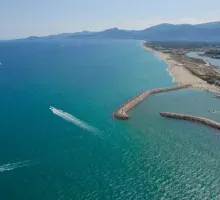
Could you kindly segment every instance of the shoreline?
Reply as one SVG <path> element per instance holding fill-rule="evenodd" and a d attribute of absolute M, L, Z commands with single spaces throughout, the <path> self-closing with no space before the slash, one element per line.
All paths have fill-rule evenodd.
<path fill-rule="evenodd" d="M 207 91 L 216 93 L 220 93 L 220 88 L 214 85 L 212 85 L 203 80 L 199 77 L 195 75 L 194 75 L 179 62 L 175 60 L 170 56 L 173 56 L 169 53 L 165 53 L 158 51 L 146 46 L 146 41 L 142 42 L 142 45 L 145 50 L 152 52 L 161 60 L 165 62 L 168 66 L 166 70 L 171 77 L 173 82 L 179 84 L 190 85 L 193 87 L 191 88 L 199 89 Z M 208 64 L 206 61 L 206 65 Z"/>

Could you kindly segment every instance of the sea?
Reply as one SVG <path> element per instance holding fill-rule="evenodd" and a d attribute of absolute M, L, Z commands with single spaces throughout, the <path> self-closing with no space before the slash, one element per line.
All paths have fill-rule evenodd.
<path fill-rule="evenodd" d="M 120 121 L 113 118 L 112 113 L 120 105 L 130 98 L 141 92 L 154 88 L 171 86 L 175 85 L 167 71 L 167 64 L 152 53 L 143 49 L 141 41 L 127 40 L 69 40 L 45 40 L 20 40 L 0 42 L 0 166 L 0 200 L 128 200 L 207 199 L 220 200 L 220 131 L 200 124 L 161 117 L 158 112 L 164 111 L 190 114 L 209 118 L 219 122 L 220 116 L 220 100 L 215 98 L 213 93 L 192 89 L 186 89 L 153 95 L 148 98 L 128 113 L 132 117 L 127 121 Z"/>

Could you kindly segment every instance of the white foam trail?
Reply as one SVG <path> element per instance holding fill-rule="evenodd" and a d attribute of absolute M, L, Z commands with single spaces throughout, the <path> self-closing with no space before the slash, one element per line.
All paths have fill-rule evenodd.
<path fill-rule="evenodd" d="M 64 119 L 65 120 L 74 124 L 81 128 L 93 133 L 97 133 L 96 134 L 100 131 L 98 129 L 92 126 L 91 126 L 85 122 L 75 117 L 70 114 L 58 109 L 54 108 L 55 107 L 50 106 L 50 110 L 56 115 Z"/>
<path fill-rule="evenodd" d="M 4 172 L 13 170 L 19 168 L 26 167 L 30 165 L 31 165 L 31 161 L 30 162 L 29 160 L 20 162 L 5 164 L 0 166 L 0 172 Z"/>

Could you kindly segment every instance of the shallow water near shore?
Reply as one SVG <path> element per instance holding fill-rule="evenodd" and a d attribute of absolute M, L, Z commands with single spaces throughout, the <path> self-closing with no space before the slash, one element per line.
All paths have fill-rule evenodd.
<path fill-rule="evenodd" d="M 160 60 L 152 53 L 143 49 L 140 41 L 88 40 L 62 40 L 58 41 L 41 41 L 0 43 L 0 59 L 3 64 L 0 69 L 0 91 L 4 98 L 0 98 L 0 170 L 6 166 L 11 170 L 1 170 L 0 175 L 0 199 L 8 200 L 15 199 L 19 200 L 88 199 L 168 199 L 220 199 L 220 193 L 220 132 L 214 129 L 194 123 L 163 118 L 158 115 L 160 111 L 178 112 L 206 117 L 218 121 L 220 117 L 220 100 L 213 98 L 213 93 L 197 90 L 187 89 L 153 95 L 140 104 L 129 113 L 132 118 L 128 121 L 119 121 L 112 118 L 112 112 L 126 100 L 143 91 L 154 88 L 175 85 L 166 70 L 167 64 Z M 50 110 L 51 106 L 59 111 L 56 115 Z M 100 130 L 96 134 L 85 126 Z M 216 113 L 208 112 L 215 109 Z M 26 163 L 22 165 L 17 163 Z"/>

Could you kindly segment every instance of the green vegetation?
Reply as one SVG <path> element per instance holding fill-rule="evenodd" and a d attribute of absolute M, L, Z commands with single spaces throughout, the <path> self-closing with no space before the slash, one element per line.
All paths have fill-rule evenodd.
<path fill-rule="evenodd" d="M 220 59 L 220 50 L 210 50 L 208 51 L 207 51 L 203 54 L 206 56 L 217 59 Z"/>
<path fill-rule="evenodd" d="M 220 43 L 210 42 L 196 42 L 180 41 L 155 41 L 153 42 L 148 42 L 148 46 L 155 46 L 160 47 L 158 46 L 165 48 L 186 48 L 190 49 L 193 48 L 220 48 Z"/>

